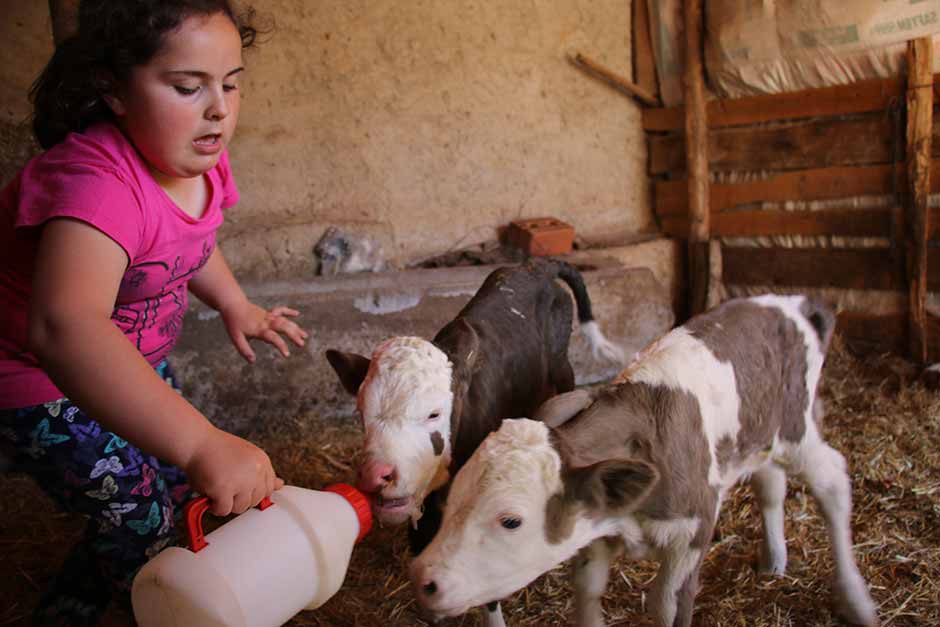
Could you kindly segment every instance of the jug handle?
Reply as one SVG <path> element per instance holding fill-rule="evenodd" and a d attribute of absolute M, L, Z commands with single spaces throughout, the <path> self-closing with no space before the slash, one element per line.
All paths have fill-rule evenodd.
<path fill-rule="evenodd" d="M 203 514 L 209 509 L 209 501 L 208 497 L 202 496 L 189 501 L 184 509 L 184 516 L 187 534 L 189 541 L 188 549 L 195 553 L 203 549 L 209 544 L 205 539 L 202 523 Z M 256 506 L 258 509 L 263 511 L 274 504 L 269 497 L 264 497 Z"/>

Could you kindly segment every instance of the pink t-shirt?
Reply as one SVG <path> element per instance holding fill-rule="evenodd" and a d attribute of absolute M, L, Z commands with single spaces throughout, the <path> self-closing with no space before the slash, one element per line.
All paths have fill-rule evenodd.
<path fill-rule="evenodd" d="M 158 365 L 177 341 L 188 300 L 187 282 L 203 267 L 214 249 L 216 231 L 223 221 L 222 210 L 238 202 L 238 192 L 232 177 L 227 152 L 223 152 L 217 165 L 205 175 L 208 183 L 208 201 L 202 216 L 194 219 L 179 208 L 156 182 L 135 149 L 113 124 L 100 123 L 81 133 L 71 133 L 63 142 L 33 159 L 0 193 L 0 408 L 22 407 L 47 402 L 64 396 L 39 367 L 36 358 L 26 350 L 28 310 L 36 251 L 42 224 L 53 218 L 66 217 L 82 220 L 108 235 L 126 251 L 129 259 L 111 319 L 152 365 Z"/>

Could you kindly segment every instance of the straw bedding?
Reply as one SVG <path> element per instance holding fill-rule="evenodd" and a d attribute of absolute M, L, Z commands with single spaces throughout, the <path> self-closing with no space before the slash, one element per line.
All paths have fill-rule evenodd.
<path fill-rule="evenodd" d="M 909 363 L 892 355 L 857 359 L 842 348 L 837 339 L 824 370 L 821 393 L 826 402 L 825 436 L 848 460 L 853 482 L 853 530 L 857 559 L 879 609 L 882 625 L 940 625 L 940 393 L 927 390 L 917 379 L 917 370 Z M 735 490 L 724 505 L 716 537 L 704 563 L 694 625 L 802 626 L 838 625 L 828 584 L 832 566 L 824 523 L 811 497 L 799 481 L 789 481 L 786 524 L 790 559 L 786 577 L 761 577 L 754 571 L 761 537 L 759 514 L 750 491 L 744 485 Z M 0 554 L 4 563 L 0 589 L 0 625 L 24 625 L 40 589 L 84 527 L 79 517 L 59 513 L 31 480 L 10 469 L 0 475 Z M 319 610 L 299 614 L 289 626 L 335 626 L 422 625 L 405 575 L 408 559 L 406 533 L 400 529 L 375 529 L 355 550 L 343 588 Z M 291 484 L 318 488 L 337 481 L 352 481 L 361 435 L 357 422 L 323 424 L 311 416 L 279 421 L 249 437 L 267 450 L 280 474 Z M 509 626 L 572 624 L 573 599 L 566 566 L 560 566 L 504 601 L 503 608 Z M 620 559 L 613 564 L 604 606 L 608 625 L 651 625 L 644 603 L 657 564 Z M 125 609 L 112 608 L 105 621 L 110 626 L 133 624 Z M 465 616 L 444 622 L 448 627 L 481 625 L 479 614 L 473 610 Z"/>

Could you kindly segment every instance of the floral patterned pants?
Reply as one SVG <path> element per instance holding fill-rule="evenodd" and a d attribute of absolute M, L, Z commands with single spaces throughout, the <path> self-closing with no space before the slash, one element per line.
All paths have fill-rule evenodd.
<path fill-rule="evenodd" d="M 61 570 L 45 593 L 33 618 L 33 625 L 95 625 L 116 591 L 128 602 L 130 586 L 136 573 L 147 560 L 176 539 L 175 522 L 181 515 L 181 505 L 192 495 L 185 476 L 179 468 L 161 462 L 101 426 L 66 398 L 48 403 L 24 408 L 0 410 L 0 437 L 12 443 L 16 455 L 14 469 L 32 476 L 46 493 L 64 509 L 89 516 L 89 523 L 83 538 L 67 557 Z M 179 392 L 169 365 L 165 361 L 156 368 L 159 375 Z"/>

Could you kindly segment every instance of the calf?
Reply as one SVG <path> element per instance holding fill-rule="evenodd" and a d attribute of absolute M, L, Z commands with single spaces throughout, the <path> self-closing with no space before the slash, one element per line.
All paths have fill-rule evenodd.
<path fill-rule="evenodd" d="M 670 332 L 643 351 L 613 384 L 593 393 L 580 390 L 551 399 L 536 414 L 540 420 L 508 420 L 483 443 L 453 481 L 439 533 L 412 565 L 411 579 L 420 602 L 434 615 L 457 615 L 470 606 L 505 597 L 579 551 L 574 576 L 578 625 L 603 625 L 600 598 L 607 584 L 609 560 L 620 543 L 631 557 L 657 559 L 661 564 L 653 585 L 651 609 L 659 626 L 690 625 L 699 572 L 725 493 L 741 478 L 750 476 L 763 517 L 764 535 L 761 570 L 783 574 L 787 557 L 782 523 L 787 470 L 806 480 L 827 522 L 835 563 L 835 590 L 846 618 L 855 624 L 877 624 L 875 608 L 853 558 L 850 531 L 850 484 L 843 456 L 821 440 L 816 390 L 835 319 L 828 310 L 801 296 L 767 296 L 730 301 Z"/>
<path fill-rule="evenodd" d="M 557 260 L 534 259 L 519 266 L 496 269 L 459 314 L 430 341 L 414 337 L 396 337 L 381 343 L 371 358 L 330 350 L 326 355 L 347 391 L 356 395 L 365 430 L 364 461 L 359 470 L 359 487 L 373 496 L 373 511 L 380 522 L 397 525 L 411 518 L 410 540 L 414 555 L 423 550 L 440 525 L 440 501 L 446 485 L 487 434 L 498 427 L 503 417 L 531 415 L 543 401 L 558 393 L 570 391 L 574 386 L 574 374 L 567 355 L 572 323 L 572 298 L 554 279 L 561 278 L 573 292 L 581 328 L 595 352 L 622 361 L 620 350 L 604 338 L 592 316 L 590 301 L 580 273 L 568 264 Z M 501 616 L 493 604 L 488 620 L 501 624 Z"/>

